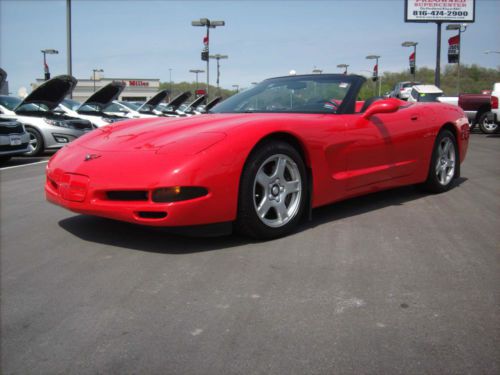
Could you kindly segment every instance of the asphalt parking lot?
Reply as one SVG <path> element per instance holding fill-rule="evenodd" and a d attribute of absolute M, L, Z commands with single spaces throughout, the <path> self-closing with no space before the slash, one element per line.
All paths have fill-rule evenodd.
<path fill-rule="evenodd" d="M 109 373 L 160 374 L 417 374 L 500 373 L 500 136 L 473 135 L 459 184 L 445 195 L 426 195 L 409 186 L 335 204 L 315 210 L 313 222 L 305 223 L 296 234 L 274 241 L 259 243 L 235 236 L 204 238 L 179 236 L 159 230 L 74 214 L 45 202 L 43 190 L 45 163 L 1 170 L 1 372 L 5 374 Z"/>

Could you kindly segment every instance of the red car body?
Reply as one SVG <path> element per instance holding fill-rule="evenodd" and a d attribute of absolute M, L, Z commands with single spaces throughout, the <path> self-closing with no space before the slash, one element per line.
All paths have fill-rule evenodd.
<path fill-rule="evenodd" d="M 153 226 L 186 226 L 234 221 L 237 217 L 240 182 L 245 163 L 253 149 L 264 139 L 281 139 L 292 144 L 300 150 L 309 174 L 310 206 L 314 208 L 351 197 L 399 186 L 420 183 L 426 180 L 429 170 L 432 152 L 437 135 L 442 128 L 447 127 L 456 137 L 460 162 L 464 160 L 468 145 L 469 129 L 466 116 L 460 108 L 442 103 L 409 103 L 395 99 L 387 99 L 377 103 L 396 105 L 397 110 L 390 113 L 379 111 L 371 116 L 364 113 L 338 114 L 278 113 L 234 113 L 208 114 L 184 118 L 170 119 L 163 118 L 130 120 L 97 129 L 66 146 L 52 157 L 47 167 L 45 189 L 47 200 L 75 212 Z M 152 192 L 159 187 L 196 186 L 207 188 L 208 194 L 192 199 L 177 202 L 157 203 L 151 199 Z"/>

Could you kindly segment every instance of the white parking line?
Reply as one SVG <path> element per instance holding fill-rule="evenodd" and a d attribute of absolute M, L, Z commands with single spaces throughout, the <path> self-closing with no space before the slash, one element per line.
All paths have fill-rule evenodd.
<path fill-rule="evenodd" d="M 36 162 L 25 164 L 19 165 L 6 167 L 0 168 L 0 170 L 5 170 L 17 168 L 28 166 L 34 165 L 37 164 L 47 163 L 50 160 L 46 160 L 42 161 Z"/>

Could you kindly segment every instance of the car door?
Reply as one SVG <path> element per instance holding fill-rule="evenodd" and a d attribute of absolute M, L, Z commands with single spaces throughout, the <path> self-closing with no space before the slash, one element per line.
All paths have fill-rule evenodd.
<path fill-rule="evenodd" d="M 369 119 L 363 118 L 361 114 L 352 114 L 346 129 L 346 135 L 349 145 L 347 151 L 347 169 L 345 174 L 347 190 L 359 189 L 365 187 L 390 179 L 389 167 L 390 165 L 390 137 L 386 125 L 385 126 L 387 114 L 380 114 L 373 116 Z"/>

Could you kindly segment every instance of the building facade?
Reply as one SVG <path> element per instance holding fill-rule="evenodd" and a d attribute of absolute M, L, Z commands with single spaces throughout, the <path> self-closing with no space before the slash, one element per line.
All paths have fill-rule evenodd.
<path fill-rule="evenodd" d="M 159 79 L 142 78 L 113 78 L 103 77 L 102 75 L 96 74 L 95 79 L 79 79 L 76 87 L 73 92 L 72 97 L 75 100 L 82 102 L 88 99 L 92 94 L 113 81 L 120 81 L 125 83 L 125 88 L 117 100 L 132 101 L 145 101 L 149 99 L 159 91 L 160 81 Z M 37 79 L 35 84 L 31 84 L 33 90 L 45 81 L 41 79 Z"/>

